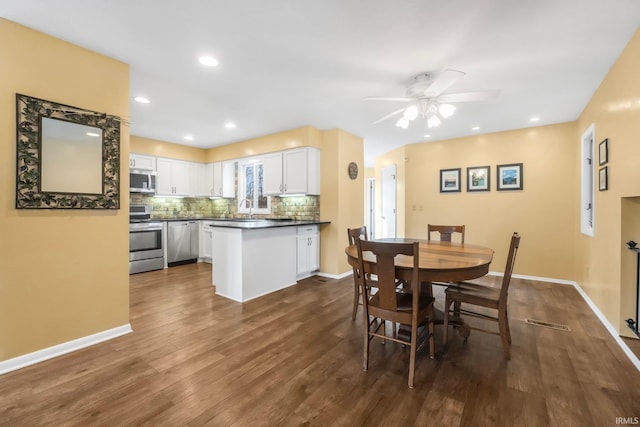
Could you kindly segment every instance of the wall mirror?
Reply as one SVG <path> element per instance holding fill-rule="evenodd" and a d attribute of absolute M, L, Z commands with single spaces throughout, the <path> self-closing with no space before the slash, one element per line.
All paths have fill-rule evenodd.
<path fill-rule="evenodd" d="M 35 209 L 119 209 L 120 118 L 114 116 L 18 94 L 16 98 L 17 112 L 17 163 L 16 208 Z"/>

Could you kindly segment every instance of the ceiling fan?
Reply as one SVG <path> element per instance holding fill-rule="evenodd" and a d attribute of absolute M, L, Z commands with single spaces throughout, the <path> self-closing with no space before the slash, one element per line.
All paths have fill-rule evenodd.
<path fill-rule="evenodd" d="M 406 102 L 412 105 L 393 111 L 372 123 L 376 124 L 402 113 L 402 117 L 397 121 L 396 126 L 406 129 L 411 121 L 419 116 L 426 120 L 429 128 L 437 127 L 441 122 L 441 118 L 447 118 L 453 115 L 456 109 L 453 103 L 483 101 L 497 98 L 499 90 L 490 90 L 456 93 L 442 93 L 466 73 L 456 70 L 446 69 L 438 73 L 425 72 L 413 77 L 412 82 L 407 88 L 406 97 L 368 97 L 364 100 Z"/>

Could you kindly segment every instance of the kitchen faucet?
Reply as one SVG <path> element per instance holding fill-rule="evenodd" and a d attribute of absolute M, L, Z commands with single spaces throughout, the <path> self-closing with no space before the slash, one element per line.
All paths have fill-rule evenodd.
<path fill-rule="evenodd" d="M 252 219 L 253 215 L 253 200 L 248 198 L 244 198 L 240 203 L 240 207 L 246 200 L 249 204 L 249 219 Z"/>

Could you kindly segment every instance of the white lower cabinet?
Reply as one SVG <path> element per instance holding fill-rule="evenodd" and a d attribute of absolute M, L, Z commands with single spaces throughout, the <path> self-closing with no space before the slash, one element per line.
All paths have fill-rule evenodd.
<path fill-rule="evenodd" d="M 198 256 L 199 260 L 211 263 L 212 253 L 212 243 L 213 221 L 199 221 L 199 252 Z"/>
<path fill-rule="evenodd" d="M 297 277 L 298 279 L 311 276 L 310 275 L 315 271 L 319 270 L 319 257 L 320 253 L 319 248 L 319 230 L 317 225 L 310 225 L 308 226 L 301 226 L 297 228 Z"/>

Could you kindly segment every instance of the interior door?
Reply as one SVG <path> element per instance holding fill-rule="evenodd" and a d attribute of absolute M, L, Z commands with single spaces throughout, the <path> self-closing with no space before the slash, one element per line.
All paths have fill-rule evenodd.
<path fill-rule="evenodd" d="M 375 225 L 376 221 L 375 206 L 376 201 L 375 194 L 375 179 L 370 177 L 367 181 L 367 191 L 366 210 L 365 214 L 369 237 L 372 239 L 376 237 L 376 229 Z"/>
<path fill-rule="evenodd" d="M 382 183 L 381 184 L 381 208 L 382 206 L 381 218 L 382 238 L 389 238 L 396 237 L 396 164 L 383 168 L 381 172 Z"/>

